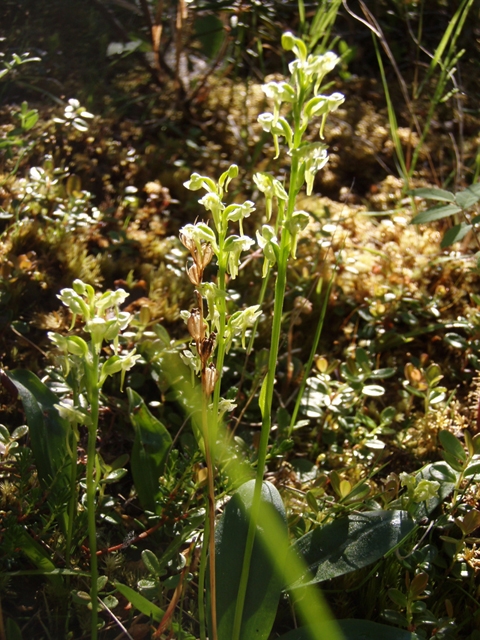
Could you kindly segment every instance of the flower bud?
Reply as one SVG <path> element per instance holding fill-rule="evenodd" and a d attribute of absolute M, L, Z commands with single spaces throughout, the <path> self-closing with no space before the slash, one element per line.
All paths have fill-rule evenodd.
<path fill-rule="evenodd" d="M 205 394 L 208 396 L 213 392 L 216 384 L 219 378 L 219 375 L 214 364 L 212 363 L 206 368 L 205 368 L 202 374 L 203 389 Z"/>
<path fill-rule="evenodd" d="M 203 277 L 203 269 L 199 267 L 195 262 L 190 268 L 187 268 L 187 274 L 190 280 L 194 286 L 198 286 L 201 284 Z"/>
<path fill-rule="evenodd" d="M 204 338 L 201 342 L 197 342 L 197 350 L 199 354 L 202 364 L 202 368 L 205 368 L 208 361 L 213 352 L 215 341 L 216 336 L 215 332 L 211 332 L 209 338 Z"/>
<path fill-rule="evenodd" d="M 189 317 L 187 321 L 187 327 L 191 336 L 195 341 L 197 345 L 203 342 L 205 335 L 205 324 L 203 320 L 202 315 L 199 308 L 194 308 L 191 312 Z"/>

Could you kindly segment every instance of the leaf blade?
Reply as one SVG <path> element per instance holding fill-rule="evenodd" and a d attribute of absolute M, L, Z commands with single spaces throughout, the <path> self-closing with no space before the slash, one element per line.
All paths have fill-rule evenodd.
<path fill-rule="evenodd" d="M 241 486 L 227 504 L 215 533 L 216 559 L 216 586 L 218 639 L 227 640 L 231 639 L 235 613 L 235 607 L 243 562 L 243 553 L 247 536 L 249 519 L 248 515 L 252 504 L 255 481 L 251 480 Z M 283 586 L 281 578 L 261 538 L 265 537 L 257 532 L 253 549 L 240 635 L 241 640 L 266 640 L 272 628 Z M 280 496 L 275 487 L 267 482 L 263 482 L 260 511 L 267 509 L 273 512 L 281 527 L 286 531 L 286 519 L 285 510 Z M 261 524 L 256 527 L 261 530 Z"/>
<path fill-rule="evenodd" d="M 453 204 L 449 204 L 436 207 L 434 207 L 420 213 L 412 219 L 411 224 L 423 224 L 432 222 L 441 219 L 454 215 L 462 210 L 458 205 Z"/>
<path fill-rule="evenodd" d="M 133 479 L 139 499 L 143 507 L 152 511 L 156 510 L 156 498 L 159 491 L 159 478 L 163 473 L 172 441 L 171 435 L 166 428 L 149 410 L 140 395 L 132 389 L 128 387 L 127 392 L 129 403 L 130 418 L 135 431 L 135 437 L 130 462 Z"/>
<path fill-rule="evenodd" d="M 405 511 L 373 511 L 357 514 L 350 514 L 309 532 L 296 541 L 293 546 L 304 557 L 311 575 L 306 574 L 290 588 L 318 583 L 362 568 L 380 559 L 410 533 L 414 527 L 414 522 Z"/>

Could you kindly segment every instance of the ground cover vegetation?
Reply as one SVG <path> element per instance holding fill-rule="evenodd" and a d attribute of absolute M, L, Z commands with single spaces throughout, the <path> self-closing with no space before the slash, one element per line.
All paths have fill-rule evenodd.
<path fill-rule="evenodd" d="M 72 638 L 199 638 L 203 640 L 480 639 L 480 490 L 480 249 L 478 236 L 480 191 L 479 87 L 480 10 L 473 0 L 401 2 L 397 0 L 293 2 L 123 1 L 3 2 L 0 78 L 0 640 Z"/>

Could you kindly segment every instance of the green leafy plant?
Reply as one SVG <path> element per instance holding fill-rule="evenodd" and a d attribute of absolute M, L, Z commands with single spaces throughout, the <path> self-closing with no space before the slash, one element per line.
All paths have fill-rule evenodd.
<path fill-rule="evenodd" d="M 473 5 L 473 0 L 463 0 L 454 13 L 434 52 L 429 52 L 421 44 L 425 22 L 423 14 L 425 6 L 421 3 L 418 14 L 418 29 L 414 39 L 418 55 L 426 53 L 430 61 L 422 81 L 414 80 L 412 96 L 409 96 L 407 85 L 402 76 L 387 39 L 374 15 L 362 0 L 361 7 L 371 31 L 387 104 L 390 133 L 394 146 L 399 172 L 404 182 L 404 189 L 408 190 L 410 182 L 415 171 L 426 140 L 430 132 L 436 111 L 440 105 L 460 91 L 455 76 L 458 62 L 466 50 L 458 50 L 458 41 Z M 418 136 L 418 140 L 414 145 L 409 141 L 406 153 L 399 134 L 398 115 L 391 93 L 380 49 L 379 41 L 393 67 L 399 83 L 401 92 L 409 113 L 410 124 Z M 415 107 L 416 103 L 423 98 L 430 85 L 435 80 L 433 94 L 428 96 L 428 111 L 421 125 Z"/>
<path fill-rule="evenodd" d="M 416 225 L 430 223 L 442 219 L 451 218 L 454 224 L 447 229 L 444 233 L 440 246 L 444 248 L 462 240 L 471 231 L 478 244 L 478 231 L 477 226 L 480 221 L 476 206 L 480 199 L 480 183 L 476 183 L 455 194 L 444 189 L 432 188 L 422 188 L 413 190 L 409 193 L 414 197 L 448 204 L 439 204 L 419 213 L 412 219 L 411 223 Z"/>
<path fill-rule="evenodd" d="M 90 337 L 88 342 L 78 335 L 66 336 L 55 333 L 50 333 L 50 338 L 63 354 L 64 372 L 72 391 L 71 402 L 63 401 L 55 406 L 64 420 L 69 422 L 77 443 L 79 425 L 85 425 L 88 430 L 88 440 L 86 478 L 86 501 L 88 524 L 91 582 L 89 600 L 92 613 L 91 618 L 91 639 L 97 638 L 98 628 L 98 600 L 99 582 L 97 556 L 96 521 L 96 496 L 101 481 L 98 455 L 96 449 L 101 389 L 108 377 L 120 372 L 123 386 L 123 380 L 126 372 L 133 366 L 140 356 L 135 354 L 135 350 L 125 351 L 120 347 L 120 334 L 128 325 L 131 319 L 130 314 L 119 309 L 128 295 L 124 290 L 108 291 L 101 295 L 96 295 L 93 287 L 76 279 L 72 289 L 63 289 L 58 297 L 72 312 L 72 329 L 78 316 L 83 320 L 85 331 Z M 108 344 L 111 350 L 107 358 L 102 357 L 103 342 Z M 75 492 L 70 501 L 75 502 Z M 76 445 L 71 451 L 76 453 Z"/>

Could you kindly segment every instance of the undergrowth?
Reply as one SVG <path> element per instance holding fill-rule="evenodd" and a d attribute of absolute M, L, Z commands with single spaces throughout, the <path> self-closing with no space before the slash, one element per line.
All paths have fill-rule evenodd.
<path fill-rule="evenodd" d="M 45 111 L 26 102 L 6 108 L 2 125 L 0 287 L 1 356 L 0 495 L 0 638 L 200 638 L 204 640 L 378 638 L 396 640 L 480 638 L 479 598 L 480 312 L 477 226 L 479 194 L 475 139 L 462 140 L 462 166 L 439 185 L 435 149 L 427 143 L 435 112 L 428 113 L 422 131 L 398 127 L 392 100 L 387 115 L 351 91 L 360 81 L 348 76 L 355 52 L 333 34 L 340 3 L 321 3 L 310 22 L 309 6 L 298 3 L 300 37 L 283 34 L 283 71 L 245 89 L 236 82 L 244 71 L 238 41 L 228 55 L 239 75 L 232 80 L 213 75 L 197 94 L 193 76 L 183 89 L 192 92 L 185 128 L 188 152 L 179 149 L 178 91 L 170 115 L 156 131 L 158 146 L 144 134 L 148 124 L 94 115 L 75 98 Z M 463 2 L 447 24 L 446 35 L 432 49 L 429 82 L 439 66 L 437 111 L 456 98 L 458 49 L 471 3 Z M 35 55 L 4 56 L 0 81 L 18 83 L 24 69 L 39 63 Z M 352 190 L 349 181 L 360 162 L 369 193 Z M 387 37 L 366 11 L 371 29 L 391 60 Z M 267 24 L 275 13 L 267 7 L 247 17 Z M 343 76 L 346 100 L 339 82 L 325 84 L 335 68 Z M 211 138 L 196 116 L 213 119 Z M 259 68 L 270 71 L 271 57 L 259 59 Z M 406 19 L 423 20 L 424 5 Z M 383 164 L 382 179 L 375 180 L 378 158 Z M 115 121 L 115 135 L 103 135 Z M 379 90 L 368 82 L 361 91 Z M 396 157 L 400 178 L 393 174 Z"/>

